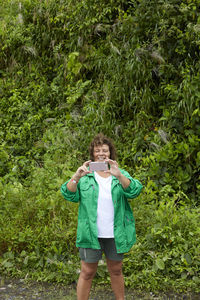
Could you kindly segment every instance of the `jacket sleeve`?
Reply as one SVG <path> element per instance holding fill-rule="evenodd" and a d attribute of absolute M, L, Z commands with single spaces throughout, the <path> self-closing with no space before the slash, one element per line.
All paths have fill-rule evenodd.
<path fill-rule="evenodd" d="M 131 199 L 135 198 L 139 195 L 143 188 L 143 187 L 139 180 L 135 179 L 133 179 L 127 171 L 121 170 L 122 174 L 130 180 L 130 185 L 125 190 L 122 186 L 122 191 L 126 198 Z"/>
<path fill-rule="evenodd" d="M 79 202 L 79 190 L 77 185 L 77 189 L 76 192 L 72 192 L 68 190 L 67 185 L 67 184 L 69 181 L 68 179 L 68 181 L 64 183 L 61 187 L 61 192 L 65 199 L 72 202 L 77 202 L 75 203 Z"/>

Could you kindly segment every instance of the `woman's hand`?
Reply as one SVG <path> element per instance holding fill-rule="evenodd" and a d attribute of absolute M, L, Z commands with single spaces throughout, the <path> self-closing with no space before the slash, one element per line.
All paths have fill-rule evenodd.
<path fill-rule="evenodd" d="M 103 171 L 110 174 L 114 176 L 119 180 L 122 185 L 124 189 L 128 188 L 130 184 L 130 180 L 121 173 L 117 162 L 110 159 L 106 159 L 105 162 L 107 162 L 110 166 L 110 170 L 106 171 Z"/>
<path fill-rule="evenodd" d="M 73 180 L 74 179 L 78 182 L 80 179 L 82 177 L 89 173 L 91 173 L 88 169 L 89 163 L 92 161 L 90 160 L 85 162 L 84 162 L 82 166 L 78 168 L 76 172 L 73 176 Z"/>
<path fill-rule="evenodd" d="M 81 177 L 85 176 L 86 174 L 91 173 L 87 168 L 89 165 L 90 161 L 91 160 L 84 162 L 82 166 L 77 169 L 76 173 L 72 176 L 72 180 L 71 180 L 67 183 L 67 187 L 69 191 L 74 192 L 76 192 L 77 188 L 78 181 L 79 181 Z"/>
<path fill-rule="evenodd" d="M 107 171 L 105 171 L 105 172 L 110 174 L 116 177 L 117 178 L 121 176 L 121 173 L 118 167 L 118 163 L 115 161 L 110 159 L 106 159 L 105 162 L 106 162 L 110 165 L 110 169 Z"/>

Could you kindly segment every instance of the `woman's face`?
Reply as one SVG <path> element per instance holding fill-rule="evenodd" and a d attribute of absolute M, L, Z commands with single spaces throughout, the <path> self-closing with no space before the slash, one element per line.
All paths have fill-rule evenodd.
<path fill-rule="evenodd" d="M 104 160 L 110 158 L 110 153 L 109 146 L 106 144 L 102 144 L 104 145 L 94 146 L 94 151 L 93 153 L 94 157 L 94 161 L 106 161 Z"/>

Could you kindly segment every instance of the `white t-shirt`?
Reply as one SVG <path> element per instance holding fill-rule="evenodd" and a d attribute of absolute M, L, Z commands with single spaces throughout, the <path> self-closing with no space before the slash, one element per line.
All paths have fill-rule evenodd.
<path fill-rule="evenodd" d="M 99 186 L 98 206 L 97 209 L 97 219 L 98 237 L 101 238 L 113 238 L 114 236 L 114 209 L 111 192 L 111 188 L 112 176 L 110 176 L 106 178 L 102 177 L 95 172 L 94 171 L 95 177 L 95 178 Z"/>

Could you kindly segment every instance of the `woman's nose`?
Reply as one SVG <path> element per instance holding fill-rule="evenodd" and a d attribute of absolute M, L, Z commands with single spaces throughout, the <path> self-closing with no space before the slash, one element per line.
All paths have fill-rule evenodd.
<path fill-rule="evenodd" d="M 101 150 L 98 155 L 100 157 L 104 157 L 104 154 Z"/>
<path fill-rule="evenodd" d="M 103 155 L 103 151 L 99 151 L 101 152 L 98 154 Z"/>

